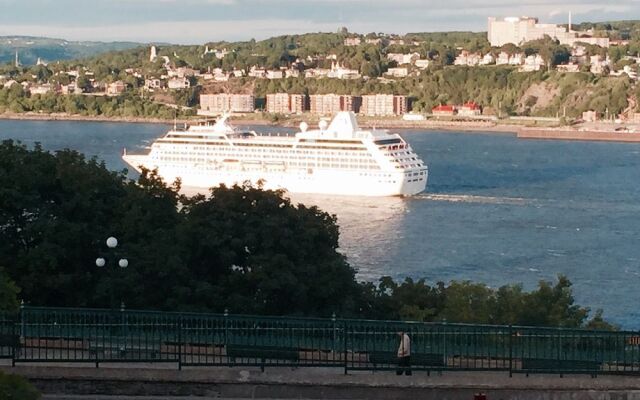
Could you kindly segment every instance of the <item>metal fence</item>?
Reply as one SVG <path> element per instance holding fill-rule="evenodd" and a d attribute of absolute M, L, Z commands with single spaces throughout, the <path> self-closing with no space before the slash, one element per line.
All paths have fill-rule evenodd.
<path fill-rule="evenodd" d="M 0 358 L 11 359 L 13 363 L 40 362 L 72 362 L 100 364 L 106 362 L 169 362 L 181 366 L 252 366 L 339 367 L 348 370 L 389 370 L 397 368 L 396 353 L 399 341 L 398 331 L 406 332 L 411 339 L 411 365 L 414 370 L 431 371 L 507 371 L 513 373 L 639 374 L 640 370 L 640 333 L 627 331 L 616 332 L 529 327 L 407 322 L 244 316 L 240 315 L 152 312 L 126 310 L 70 309 L 23 307 L 18 314 L 0 313 Z"/>

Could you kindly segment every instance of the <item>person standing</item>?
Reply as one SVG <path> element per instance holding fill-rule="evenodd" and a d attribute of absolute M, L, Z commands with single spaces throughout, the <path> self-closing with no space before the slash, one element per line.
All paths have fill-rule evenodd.
<path fill-rule="evenodd" d="M 401 375 L 404 373 L 408 376 L 412 375 L 410 359 L 411 351 L 411 341 L 409 337 L 406 333 L 401 331 L 397 333 L 400 338 L 400 342 L 397 354 L 398 360 L 398 366 L 396 372 L 397 375 Z"/>

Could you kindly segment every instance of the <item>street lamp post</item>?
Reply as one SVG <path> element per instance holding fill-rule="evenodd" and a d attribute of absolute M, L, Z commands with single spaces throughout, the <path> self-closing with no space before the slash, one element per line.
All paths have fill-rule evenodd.
<path fill-rule="evenodd" d="M 102 257 L 97 258 L 95 262 L 96 266 L 101 269 L 107 267 L 105 268 L 109 268 L 107 264 L 109 259 L 114 263 L 113 270 L 117 268 L 124 269 L 128 267 L 128 260 L 125 258 L 121 258 L 116 262 L 117 257 L 115 253 L 115 249 L 119 243 L 115 237 L 109 237 L 106 241 L 106 245 L 110 251 L 110 255 L 108 260 Z M 115 308 L 114 302 L 114 298 L 115 284 L 111 278 L 110 287 L 110 298 L 111 296 L 110 304 L 112 308 Z M 113 278 L 113 273 L 108 271 L 107 269 L 107 273 Z M 125 306 L 121 301 L 121 309 Z"/>

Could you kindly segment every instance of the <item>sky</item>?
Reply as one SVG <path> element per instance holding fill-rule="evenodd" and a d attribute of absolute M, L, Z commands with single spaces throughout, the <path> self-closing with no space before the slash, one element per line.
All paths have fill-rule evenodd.
<path fill-rule="evenodd" d="M 259 40 L 278 35 L 314 32 L 333 32 L 344 26 L 352 32 L 364 33 L 375 32 L 394 33 L 448 31 L 457 30 L 486 31 L 487 16 L 536 16 L 542 22 L 565 23 L 571 10 L 574 22 L 631 19 L 640 19 L 640 0 L 367 0 L 0 0 L 0 36 L 21 35 L 52 37 L 73 40 L 164 42 L 180 44 L 200 44 L 212 41 L 233 41 L 255 39 Z"/>

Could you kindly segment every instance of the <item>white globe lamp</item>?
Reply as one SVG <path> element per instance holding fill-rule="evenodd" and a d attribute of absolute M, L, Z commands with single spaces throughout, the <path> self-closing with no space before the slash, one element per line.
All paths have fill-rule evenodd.
<path fill-rule="evenodd" d="M 117 247 L 118 242 L 116 238 L 114 237 L 109 237 L 106 242 L 106 243 L 109 248 L 113 248 Z"/>

